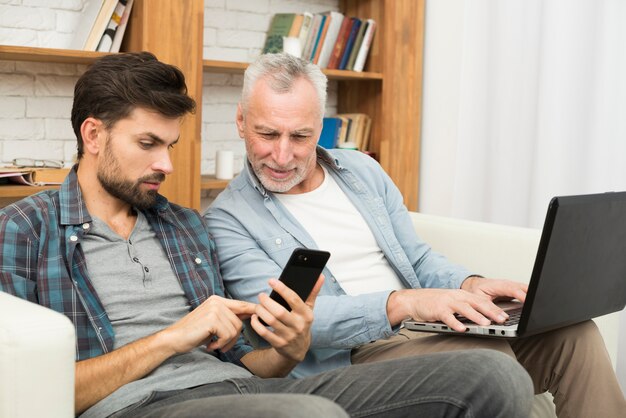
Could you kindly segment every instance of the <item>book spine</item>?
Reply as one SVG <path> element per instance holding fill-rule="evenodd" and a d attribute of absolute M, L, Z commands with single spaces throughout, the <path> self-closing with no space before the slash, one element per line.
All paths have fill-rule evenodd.
<path fill-rule="evenodd" d="M 101 38 L 109 23 L 116 7 L 119 2 L 115 0 L 105 0 L 96 20 L 92 27 L 88 38 L 84 46 L 84 50 L 91 51 L 96 51 Z"/>
<path fill-rule="evenodd" d="M 115 9 L 107 27 L 104 32 L 96 50 L 100 52 L 110 52 L 114 37 L 118 27 L 120 23 L 126 7 L 126 0 L 120 0 L 117 5 Z"/>
<path fill-rule="evenodd" d="M 322 48 L 319 59 L 318 64 L 321 68 L 327 68 L 332 51 L 333 53 L 334 46 L 338 37 L 339 31 L 342 25 L 344 18 L 343 14 L 336 12 L 330 12 L 329 18 L 330 22 L 328 26 L 328 30 Z"/>
<path fill-rule="evenodd" d="M 369 52 L 376 27 L 376 23 L 373 19 L 368 19 L 368 23 L 366 31 L 360 48 L 354 63 L 353 71 L 362 72 Z"/>
<path fill-rule="evenodd" d="M 313 18 L 310 30 L 308 36 L 306 45 L 303 51 L 302 58 L 308 61 L 310 60 L 311 55 L 320 27 L 322 20 L 322 16 L 319 14 L 315 14 Z"/>
<path fill-rule="evenodd" d="M 288 37 L 298 37 L 302 25 L 303 19 L 303 14 L 296 14 L 294 18 L 293 22 L 289 31 Z"/>
<path fill-rule="evenodd" d="M 303 58 L 308 36 L 311 29 L 313 18 L 313 14 L 309 12 L 303 12 L 303 20 L 299 35 L 300 44 L 302 53 L 300 58 Z"/>
<path fill-rule="evenodd" d="M 356 36 L 361 25 L 361 21 L 357 18 L 353 18 L 354 22 L 351 29 L 350 35 L 346 44 L 346 47 L 339 66 L 338 69 L 345 70 L 350 53 L 352 50 Z"/>
<path fill-rule="evenodd" d="M 314 46 L 310 60 L 315 64 L 317 64 L 322 45 L 327 32 L 329 21 L 328 17 L 326 15 L 322 15 L 322 20 L 320 26 L 320 30 L 319 30 L 317 39 Z"/>
<path fill-rule="evenodd" d="M 343 21 L 336 41 L 327 66 L 328 69 L 337 69 L 339 65 L 342 56 L 345 49 L 345 45 L 350 32 L 353 21 L 350 17 L 345 17 Z"/>
<path fill-rule="evenodd" d="M 133 6 L 134 0 L 127 0 L 125 9 L 123 14 L 119 25 L 116 31 L 114 39 L 109 52 L 119 52 L 125 31 L 127 26 L 131 11 Z"/>
<path fill-rule="evenodd" d="M 353 70 L 355 60 L 363 40 L 364 34 L 367 26 L 367 22 L 362 22 L 358 32 L 354 43 L 346 66 L 346 70 Z"/>

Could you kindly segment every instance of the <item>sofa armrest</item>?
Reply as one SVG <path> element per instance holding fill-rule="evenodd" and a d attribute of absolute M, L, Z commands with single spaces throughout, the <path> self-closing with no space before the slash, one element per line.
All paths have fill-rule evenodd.
<path fill-rule="evenodd" d="M 19 418 L 42 417 L 68 418 L 74 416 L 75 331 L 71 321 L 64 315 L 0 291 L 0 418 Z"/>

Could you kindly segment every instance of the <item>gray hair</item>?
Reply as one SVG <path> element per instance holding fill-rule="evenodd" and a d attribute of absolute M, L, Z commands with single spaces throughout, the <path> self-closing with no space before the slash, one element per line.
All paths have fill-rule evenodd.
<path fill-rule="evenodd" d="M 327 78 L 318 66 L 310 62 L 286 53 L 279 53 L 277 54 L 266 54 L 262 55 L 254 62 L 249 65 L 245 72 L 244 77 L 241 101 L 244 113 L 247 111 L 248 101 L 255 83 L 261 79 L 267 79 L 269 85 L 272 90 L 278 93 L 285 93 L 291 90 L 295 81 L 302 77 L 309 81 L 313 86 L 317 93 L 319 101 L 320 119 L 322 118 L 325 112 L 327 93 Z"/>

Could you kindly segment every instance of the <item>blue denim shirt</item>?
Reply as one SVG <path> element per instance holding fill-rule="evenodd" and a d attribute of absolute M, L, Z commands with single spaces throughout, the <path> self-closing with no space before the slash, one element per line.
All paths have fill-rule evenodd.
<path fill-rule="evenodd" d="M 58 191 L 45 191 L 23 199 L 0 211 L 0 290 L 28 300 L 66 315 L 73 323 L 76 331 L 77 343 L 76 360 L 83 360 L 104 354 L 113 350 L 115 336 L 112 325 L 90 281 L 85 259 L 81 246 L 82 237 L 89 231 L 92 219 L 86 208 L 74 167 Z M 196 211 L 171 204 L 160 195 L 154 207 L 143 212 L 161 242 L 192 309 L 196 307 L 213 294 L 224 296 L 223 284 L 219 275 L 214 243 L 207 231 L 205 222 Z M 242 366 L 240 358 L 252 350 L 240 337 L 236 345 L 227 353 L 217 353 L 220 359 Z"/>
<path fill-rule="evenodd" d="M 243 170 L 218 197 L 205 214 L 210 231 L 216 241 L 222 276 L 228 293 L 234 298 L 257 302 L 258 293 L 269 291 L 268 278 L 279 276 L 293 249 L 297 247 L 318 248 L 314 240 L 272 193 L 265 190 L 247 163 Z M 365 154 L 349 150 L 325 150 L 318 147 L 318 162 L 323 165 L 362 215 L 391 266 L 406 288 L 459 288 L 462 281 L 472 273 L 448 261 L 442 256 L 433 252 L 428 245 L 417 236 L 400 192 L 375 160 Z M 291 375 L 301 377 L 350 364 L 351 349 L 375 340 L 389 337 L 394 334 L 387 317 L 386 304 L 391 290 L 355 296 L 347 295 L 327 267 L 324 271 L 326 279 L 315 306 L 311 348 L 304 361 L 295 368 Z M 261 340 L 252 343 L 263 345 Z"/>

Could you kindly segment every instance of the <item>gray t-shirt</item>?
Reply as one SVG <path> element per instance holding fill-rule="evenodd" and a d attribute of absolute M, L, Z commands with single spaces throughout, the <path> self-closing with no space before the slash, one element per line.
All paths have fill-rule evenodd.
<path fill-rule="evenodd" d="M 106 223 L 95 217 L 88 232 L 81 243 L 91 281 L 113 326 L 115 337 L 114 349 L 155 333 L 171 325 L 191 311 L 182 288 L 156 235 L 141 212 L 138 212 L 137 220 L 129 239 L 125 240 L 109 228 Z M 107 416 L 147 397 L 154 391 L 182 389 L 232 378 L 251 377 L 250 373 L 242 367 L 219 360 L 212 352 L 208 353 L 202 346 L 190 352 L 171 357 L 145 377 L 125 385 L 83 413 L 80 418 L 100 417 Z"/>

